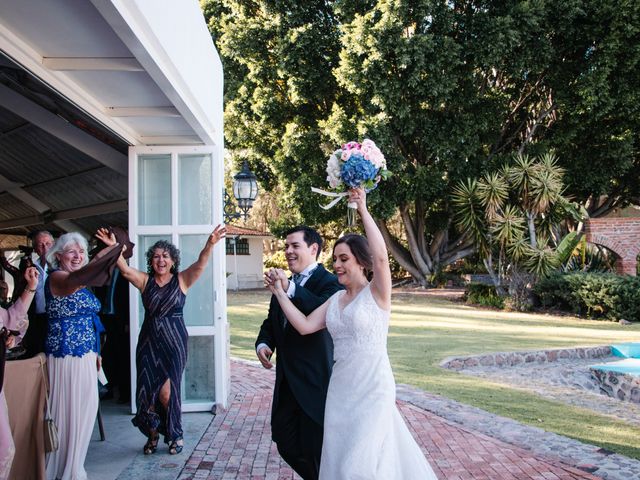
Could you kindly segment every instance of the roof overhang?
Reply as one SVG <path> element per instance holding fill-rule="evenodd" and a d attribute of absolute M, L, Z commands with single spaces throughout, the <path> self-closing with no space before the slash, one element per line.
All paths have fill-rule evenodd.
<path fill-rule="evenodd" d="M 145 145 L 222 145 L 222 66 L 197 1 L 153 0 L 3 0 L 0 4 L 0 98 L 0 231 L 48 227 L 49 222 L 63 230 L 79 227 L 72 219 L 113 215 L 126 222 L 127 147 Z M 80 229 L 87 231 L 95 226 L 97 219 Z"/>

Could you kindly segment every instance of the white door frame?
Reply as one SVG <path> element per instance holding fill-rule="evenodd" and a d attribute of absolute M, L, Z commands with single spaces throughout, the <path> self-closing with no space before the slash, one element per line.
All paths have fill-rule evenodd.
<path fill-rule="evenodd" d="M 192 234 L 209 234 L 215 226 L 223 222 L 223 151 L 221 147 L 213 146 L 134 146 L 129 148 L 129 235 L 134 244 L 140 235 L 170 235 L 173 244 L 178 245 L 179 235 Z M 212 270 L 213 280 L 212 302 L 214 315 L 213 326 L 187 326 L 188 336 L 212 336 L 214 340 L 214 356 L 211 360 L 214 371 L 215 398 L 205 402 L 183 404 L 183 412 L 196 411 L 209 411 L 216 405 L 227 408 L 230 388 L 229 365 L 229 331 L 226 310 L 226 262 L 224 241 L 214 247 L 212 255 L 213 266 Z M 178 156 L 185 154 L 210 154 L 212 159 L 212 207 L 213 225 L 179 225 L 177 217 L 178 207 Z M 138 156 L 146 154 L 163 155 L 171 154 L 171 199 L 172 219 L 170 225 L 156 226 L 138 225 Z M 139 331 L 143 319 L 139 317 L 141 299 L 140 292 L 131 285 L 129 291 L 131 382 L 131 404 L 132 414 L 136 411 L 135 399 L 136 385 L 136 350 Z M 135 247 L 130 262 L 136 269 L 146 253 Z M 203 365 L 203 369 L 211 367 Z"/>

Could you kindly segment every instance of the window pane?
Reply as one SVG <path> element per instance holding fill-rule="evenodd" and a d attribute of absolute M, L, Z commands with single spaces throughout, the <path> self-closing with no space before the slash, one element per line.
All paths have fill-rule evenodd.
<path fill-rule="evenodd" d="M 185 403 L 192 402 L 204 401 L 208 402 L 215 398 L 215 369 L 211 367 L 214 363 L 214 336 L 191 336 L 188 340 L 188 358 L 184 376 L 183 396 Z"/>
<path fill-rule="evenodd" d="M 171 224 L 171 157 L 168 153 L 164 155 L 141 155 L 138 159 L 138 212 L 140 225 L 167 225 Z"/>
<path fill-rule="evenodd" d="M 226 237 L 226 255 L 250 255 L 248 239 L 244 238 L 239 238 L 231 237 L 233 238 Z"/>
<path fill-rule="evenodd" d="M 179 216 L 178 223 L 182 225 L 207 225 L 212 224 L 212 164 L 211 155 L 180 155 L 178 161 L 179 189 Z"/>
<path fill-rule="evenodd" d="M 184 312 L 185 321 L 188 326 L 212 326 L 214 323 L 213 303 L 214 299 L 212 264 L 211 257 L 205 270 L 197 281 L 191 287 L 188 292 Z M 181 264 L 181 270 L 184 270 L 197 260 L 199 254 L 208 238 L 208 235 L 184 235 L 180 236 Z"/>

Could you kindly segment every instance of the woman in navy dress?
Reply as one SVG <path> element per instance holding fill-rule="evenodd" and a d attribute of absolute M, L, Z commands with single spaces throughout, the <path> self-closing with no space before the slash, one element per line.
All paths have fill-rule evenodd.
<path fill-rule="evenodd" d="M 148 273 L 144 273 L 128 265 L 123 257 L 119 258 L 117 265 L 124 277 L 141 292 L 145 315 L 138 341 L 136 353 L 137 381 L 136 403 L 137 413 L 132 422 L 147 438 L 143 451 L 147 454 L 155 453 L 161 433 L 169 447 L 169 454 L 179 454 L 183 448 L 183 432 L 181 422 L 181 378 L 187 361 L 187 332 L 183 317 L 183 309 L 187 291 L 204 272 L 214 245 L 225 236 L 226 229 L 219 224 L 210 235 L 196 262 L 183 271 L 179 273 L 179 250 L 168 241 L 157 241 L 146 253 Z M 115 244 L 115 238 L 105 229 L 100 229 L 95 236 L 109 246 Z"/>

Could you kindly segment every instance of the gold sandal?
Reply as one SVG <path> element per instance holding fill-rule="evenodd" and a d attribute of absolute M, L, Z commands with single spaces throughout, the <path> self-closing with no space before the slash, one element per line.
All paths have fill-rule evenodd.
<path fill-rule="evenodd" d="M 150 436 L 145 444 L 143 448 L 143 451 L 145 455 L 154 454 L 157 449 L 157 447 L 159 439 L 159 435 L 156 434 L 155 436 Z"/>
<path fill-rule="evenodd" d="M 183 439 L 181 438 L 171 442 L 169 445 L 169 453 L 173 455 L 181 453 L 183 449 Z"/>

